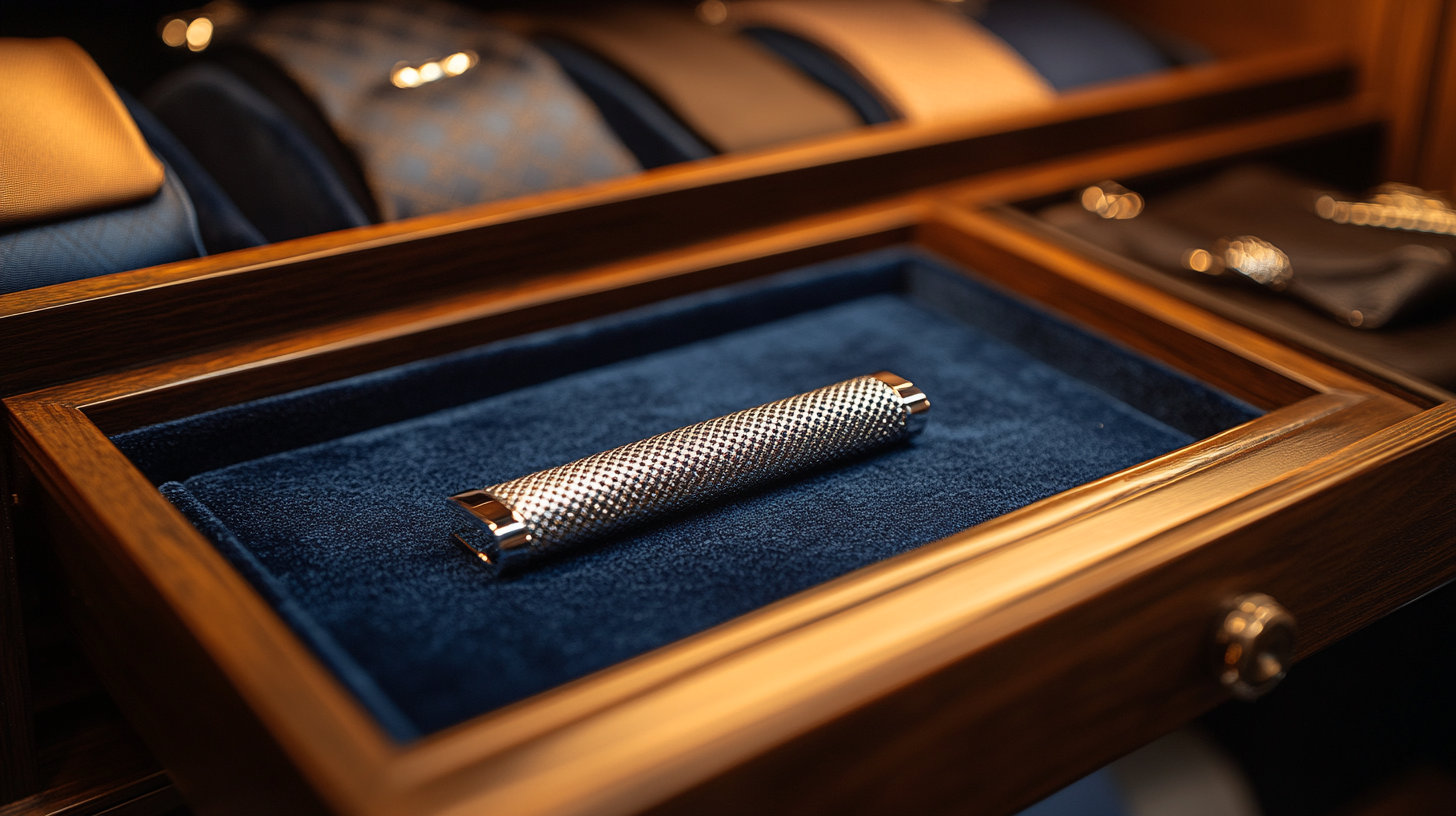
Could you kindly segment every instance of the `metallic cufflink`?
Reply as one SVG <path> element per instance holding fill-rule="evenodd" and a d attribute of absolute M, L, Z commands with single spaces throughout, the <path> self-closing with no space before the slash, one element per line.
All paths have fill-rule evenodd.
<path fill-rule="evenodd" d="M 1287 255 L 1271 243 L 1254 236 L 1244 235 L 1217 241 L 1211 249 L 1190 249 L 1184 252 L 1181 261 L 1184 268 L 1212 276 L 1218 276 L 1232 273 L 1276 291 L 1285 289 L 1293 279 L 1294 271 Z"/>

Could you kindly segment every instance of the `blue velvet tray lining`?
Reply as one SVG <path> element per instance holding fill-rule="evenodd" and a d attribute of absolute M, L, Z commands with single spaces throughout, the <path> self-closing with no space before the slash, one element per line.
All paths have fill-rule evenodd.
<path fill-rule="evenodd" d="M 396 739 L 406 742 L 712 627 L 777 600 L 1249 420 L 1259 412 L 1229 396 L 1009 298 L 914 249 L 891 248 L 121 434 L 113 440 L 219 548 Z M 708 418 L 884 368 L 913 380 L 932 397 L 931 423 L 913 443 L 593 547 L 511 580 L 496 581 L 448 538 L 453 520 L 443 498 Z"/>

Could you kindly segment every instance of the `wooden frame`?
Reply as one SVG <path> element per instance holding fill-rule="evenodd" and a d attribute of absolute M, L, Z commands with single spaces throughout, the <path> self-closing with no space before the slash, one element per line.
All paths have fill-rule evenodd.
<path fill-rule="evenodd" d="M 1456 404 L 1416 405 L 1067 252 L 925 196 L 913 196 L 580 272 L 559 272 L 7 399 L 17 455 L 75 593 L 78 628 L 113 691 L 200 813 L 329 812 L 345 814 L 743 812 L 751 808 L 832 813 L 956 807 L 992 814 L 1011 811 L 1187 720 L 1223 698 L 1201 665 L 1205 632 L 1225 598 L 1251 589 L 1272 593 L 1300 617 L 1300 654 L 1308 654 L 1456 574 L 1455 519 L 1447 495 L 1456 478 Z M 405 746 L 393 744 L 246 582 L 109 442 L 106 434 L 857 251 L 909 240 L 1028 297 L 1269 410 L 1261 419 L 797 595 L 688 639 Z"/>

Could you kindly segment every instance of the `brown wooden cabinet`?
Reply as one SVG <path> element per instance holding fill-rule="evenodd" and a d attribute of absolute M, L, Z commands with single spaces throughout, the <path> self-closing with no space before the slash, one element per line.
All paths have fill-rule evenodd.
<path fill-rule="evenodd" d="M 1107 178 L 1152 173 L 1371 128 L 1384 133 L 1383 174 L 1401 179 L 1440 162 L 1429 146 L 1444 113 L 1427 105 L 1443 2 L 1108 4 L 1124 14 L 1207 45 L 1218 59 L 1205 66 L 1068 94 L 1048 111 L 970 126 L 887 125 L 785 148 L 664 168 L 634 178 L 0 296 L 0 344 L 12 353 L 0 376 L 8 412 L 5 521 L 60 561 L 74 629 L 106 685 L 199 813 L 693 812 L 762 809 L 884 812 L 893 802 L 1008 813 L 1191 718 L 1223 698 L 1200 660 L 1207 628 L 1230 593 L 1268 591 L 1298 615 L 1305 655 L 1450 578 L 1455 411 L 1436 394 L 1373 372 L 1334 367 L 974 210 Z M 778 602 L 705 632 L 406 745 L 393 741 L 266 602 L 107 440 L 112 434 L 894 244 L 935 252 L 979 279 L 1267 411 L 1259 419 Z M 14 589 L 28 577 L 0 571 L 9 601 L 0 678 L 4 712 L 24 712 L 28 684 Z M 15 796 L 36 785 L 27 716 L 9 713 L 0 741 Z M 993 760 L 964 763 L 969 743 L 1000 745 Z"/>

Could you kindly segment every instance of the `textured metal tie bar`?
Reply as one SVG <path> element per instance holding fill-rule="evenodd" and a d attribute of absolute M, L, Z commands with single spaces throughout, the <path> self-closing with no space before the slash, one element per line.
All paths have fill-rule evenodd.
<path fill-rule="evenodd" d="M 928 398 L 908 381 L 887 372 L 858 377 L 802 394 L 682 428 L 506 482 L 454 495 L 448 500 L 462 516 L 454 537 L 496 571 L 511 572 L 541 557 L 664 516 L 697 507 L 752 488 L 906 439 L 923 429 L 929 407 Z"/>

